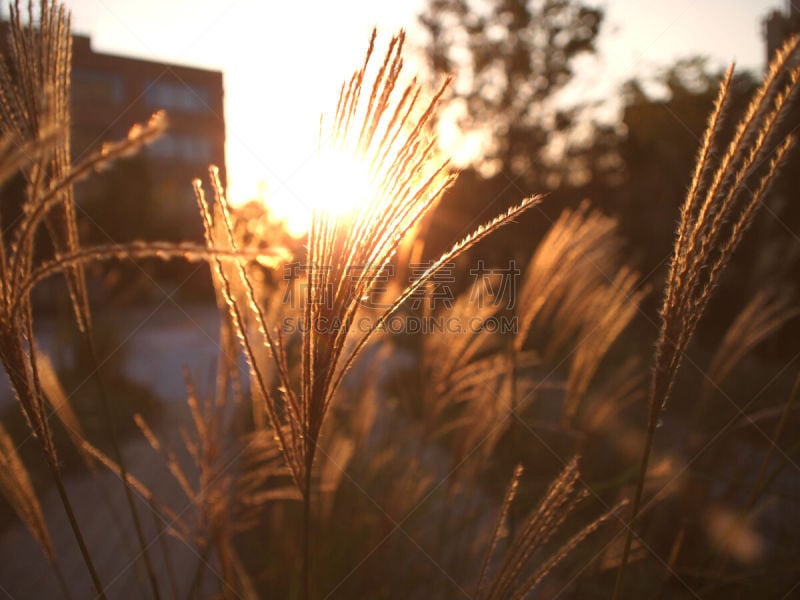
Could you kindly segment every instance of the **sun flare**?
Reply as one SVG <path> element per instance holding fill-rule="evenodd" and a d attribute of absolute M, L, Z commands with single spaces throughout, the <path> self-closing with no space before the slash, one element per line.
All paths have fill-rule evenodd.
<path fill-rule="evenodd" d="M 369 59 L 374 49 L 374 33 L 363 65 L 341 87 L 335 112 L 323 115 L 320 121 L 316 145 L 309 157 L 289 178 L 266 190 L 262 196 L 267 209 L 275 220 L 280 220 L 291 235 L 299 237 L 311 230 L 316 222 L 330 224 L 331 216 L 340 224 L 345 220 L 358 230 L 367 229 L 370 222 L 388 220 L 387 225 L 399 226 L 425 212 L 438 197 L 439 193 L 427 194 L 448 180 L 447 161 L 440 156 L 430 124 L 434 107 L 446 87 L 446 83 L 437 90 L 424 90 L 415 78 L 407 78 L 401 74 L 403 63 L 399 53 L 404 41 L 404 33 L 393 39 L 383 63 L 371 64 Z"/>
<path fill-rule="evenodd" d="M 333 216 L 347 218 L 366 206 L 377 197 L 380 191 L 369 168 L 369 161 L 355 153 L 342 149 L 328 148 L 317 151 L 286 184 L 275 190 L 269 190 L 264 194 L 263 201 L 274 218 L 283 222 L 288 233 L 295 237 L 301 237 L 309 230 L 314 212 L 323 211 Z"/>

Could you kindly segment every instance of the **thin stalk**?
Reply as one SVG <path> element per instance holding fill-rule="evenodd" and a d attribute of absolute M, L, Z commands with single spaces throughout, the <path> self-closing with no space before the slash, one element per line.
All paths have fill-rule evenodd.
<path fill-rule="evenodd" d="M 85 564 L 100 599 L 105 600 L 104 590 L 92 560 L 67 494 L 59 468 L 55 452 L 48 428 L 48 419 L 42 419 L 41 424 L 42 430 L 38 432 L 45 458 L 52 475 L 62 503 Z M 38 398 L 42 398 L 43 393 L 39 387 L 39 377 L 35 355 L 31 353 L 30 360 L 34 387 L 32 391 Z M 29 313 L 25 322 L 27 330 L 27 336 L 29 340 L 34 340 L 32 319 Z"/>
<path fill-rule="evenodd" d="M 613 598 L 615 600 L 620 598 L 623 583 L 625 568 L 628 562 L 633 536 L 633 522 L 638 516 L 642 499 L 645 479 L 653 444 L 661 407 L 660 403 L 651 398 L 649 409 L 648 422 L 643 453 L 639 468 L 636 489 L 631 509 L 631 515 L 626 524 L 627 531 L 624 544 L 620 567 L 617 572 Z"/>
<path fill-rule="evenodd" d="M 722 551 L 733 533 L 739 527 L 745 524 L 759 498 L 766 490 L 770 482 L 766 476 L 768 468 L 784 430 L 786 423 L 791 412 L 800 387 L 800 375 L 795 382 L 791 393 L 771 438 L 771 443 L 763 459 L 751 490 L 746 501 L 744 510 L 734 520 L 728 527 L 712 549 L 715 555 Z M 720 561 L 715 576 L 718 577 L 723 575 L 728 563 L 728 556 L 723 556 Z"/>
<path fill-rule="evenodd" d="M 59 562 L 55 556 L 51 556 L 50 559 L 50 563 L 56 577 L 62 596 L 67 600 L 71 600 L 72 596 L 71 595 Z"/>
<path fill-rule="evenodd" d="M 103 408 L 104 416 L 108 424 L 114 458 L 119 466 L 127 503 L 135 529 L 142 557 L 155 600 L 161 600 L 157 581 L 150 557 L 142 526 L 130 485 L 128 483 L 128 474 L 118 440 L 117 425 L 117 416 L 116 405 L 109 401 L 104 382 L 100 372 L 99 363 L 92 333 L 91 327 L 87 327 L 84 337 L 87 347 L 95 379 Z"/>
<path fill-rule="evenodd" d="M 751 511 L 760 496 L 766 488 L 767 479 L 765 477 L 769 464 L 772 460 L 779 441 L 782 436 L 787 420 L 793 409 L 796 398 L 800 389 L 800 375 L 795 382 L 787 403 L 771 439 L 771 443 L 764 458 L 755 481 L 754 487 L 749 496 L 746 505 L 746 511 Z"/>
<path fill-rule="evenodd" d="M 229 547 L 226 539 L 224 539 L 221 529 L 214 537 L 214 542 L 219 563 L 221 577 L 218 577 L 219 583 L 219 597 L 226 599 L 230 597 L 230 591 L 233 591 L 234 595 L 238 598 L 233 587 L 235 573 L 232 572 L 231 565 Z"/>
<path fill-rule="evenodd" d="M 668 569 L 666 570 L 662 579 L 661 590 L 659 594 L 659 600 L 667 597 L 666 594 L 668 589 L 667 585 L 674 576 L 677 562 L 685 541 L 688 523 L 688 518 L 684 517 L 672 546 L 667 562 Z"/>
<path fill-rule="evenodd" d="M 83 559 L 91 578 L 97 594 L 97 598 L 101 600 L 106 600 L 105 592 L 90 555 L 72 507 L 57 465 L 49 454 L 45 454 L 60 498 L 68 518 L 72 530 L 77 542 Z"/>
<path fill-rule="evenodd" d="M 311 555 L 310 543 L 311 539 L 311 466 L 313 465 L 314 453 L 314 447 L 312 444 L 307 452 L 305 479 L 305 492 L 303 496 L 303 547 L 302 570 L 302 599 L 309 600 L 310 587 Z"/>
<path fill-rule="evenodd" d="M 177 583 L 169 549 L 167 545 L 167 537 L 159 532 L 157 537 L 164 560 L 169 582 L 172 597 L 177 600 L 179 596 Z M 160 525 L 157 515 L 158 513 L 151 499 L 150 506 L 156 531 Z"/>
<path fill-rule="evenodd" d="M 187 599 L 195 598 L 200 590 L 205 573 L 207 569 L 207 564 L 210 554 L 210 546 L 206 545 L 203 549 L 202 553 L 198 560 L 197 565 L 187 597 Z"/>
<path fill-rule="evenodd" d="M 517 366 L 518 362 L 517 349 L 515 343 L 515 338 L 511 336 L 508 346 L 508 359 L 509 379 L 510 409 L 512 417 L 510 427 L 510 437 L 512 457 L 515 462 L 522 463 L 522 457 L 518 454 L 518 450 L 521 446 L 519 439 L 519 427 L 517 411 L 517 399 L 518 395 L 517 374 Z M 513 504 L 509 506 L 508 519 L 508 535 L 509 539 L 514 539 L 516 527 L 519 520 L 519 509 Z"/>
<path fill-rule="evenodd" d="M 92 475 L 92 479 L 94 492 L 102 498 L 114 522 L 122 522 L 122 518 L 109 493 L 109 489 L 99 481 L 99 473 L 95 468 L 94 462 L 86 460 L 86 464 Z M 120 532 L 121 544 L 129 551 L 134 552 L 135 548 L 132 544 L 127 530 L 123 529 Z M 142 582 L 139 571 L 137 569 L 137 588 L 140 594 L 143 593 Z M 63 319 L 63 312 L 64 306 L 62 303 L 59 307 L 61 314 L 60 319 Z M 71 312 L 71 306 L 67 305 L 68 312 Z M 84 323 L 90 323 L 90 320 L 85 318 Z M 66 422 L 61 423 L 66 426 Z"/>
<path fill-rule="evenodd" d="M 441 585 L 442 591 L 441 598 L 447 598 L 449 565 L 447 549 L 446 547 L 447 535 L 450 523 L 449 517 L 452 512 L 447 509 L 451 504 L 455 488 L 455 475 L 458 465 L 454 457 L 451 463 L 450 469 L 442 501 L 442 511 L 437 530 L 437 552 L 440 563 L 444 568 L 441 574 L 437 579 Z"/>

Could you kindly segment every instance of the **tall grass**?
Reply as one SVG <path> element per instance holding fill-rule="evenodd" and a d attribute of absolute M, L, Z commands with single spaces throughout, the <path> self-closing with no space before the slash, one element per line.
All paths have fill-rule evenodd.
<path fill-rule="evenodd" d="M 403 240 L 434 205 L 450 182 L 445 163 L 436 159 L 434 140 L 427 137 L 426 130 L 443 87 L 426 106 L 420 103 L 421 87 L 413 81 L 402 88 L 398 84 L 402 68 L 403 33 L 392 39 L 372 84 L 365 82 L 375 42 L 374 32 L 363 65 L 342 88 L 331 129 L 321 131 L 321 143 L 336 153 L 366 163 L 373 194 L 368 204 L 348 220 L 327 209 L 314 211 L 308 238 L 306 285 L 308 297 L 302 312 L 301 372 L 299 386 L 294 384 L 282 342 L 272 332 L 243 263 L 232 273 L 226 271 L 219 260 L 215 262 L 217 278 L 250 368 L 252 384 L 263 403 L 304 503 L 303 595 L 307 595 L 310 576 L 312 475 L 324 420 L 343 376 L 371 336 L 387 318 L 443 265 L 537 202 L 531 197 L 483 226 L 453 246 L 395 297 L 386 299 L 389 308 L 378 317 L 372 329 L 354 338 L 352 328 L 363 297 L 368 297 Z M 226 247 L 238 251 L 228 204 L 215 170 L 211 174 L 216 212 L 211 208 L 199 183 L 195 185 L 209 248 Z M 281 384 L 279 395 L 272 392 L 266 382 L 265 365 L 256 362 L 255 344 L 266 347 Z M 232 279 L 244 289 L 246 302 L 238 302 L 233 292 Z M 249 312 L 257 325 L 257 337 L 248 331 L 244 319 Z M 330 194 L 349 194 L 349 189 L 332 189 Z"/>
<path fill-rule="evenodd" d="M 751 101 L 721 156 L 715 156 L 734 71 L 730 66 L 721 85 L 698 156 L 696 168 L 682 211 L 660 316 L 661 326 L 653 363 L 646 436 L 616 588 L 615 598 L 619 596 L 633 535 L 632 524 L 639 512 L 653 442 L 660 414 L 668 402 L 682 358 L 724 270 L 753 218 L 794 140 L 791 135 L 774 146 L 780 120 L 790 106 L 788 100 L 795 94 L 800 70 L 791 65 L 800 41 L 796 36 L 787 41 L 776 54 L 760 87 Z"/>
<path fill-rule="evenodd" d="M 644 432 L 624 418 L 645 396 L 641 358 L 624 334 L 648 291 L 624 259 L 615 221 L 584 204 L 563 213 L 537 247 L 523 272 L 513 307 L 486 301 L 499 282 L 479 282 L 454 299 L 448 317 L 485 324 L 497 316 L 514 317 L 518 330 L 504 334 L 482 327 L 463 333 L 436 332 L 415 340 L 386 333 L 390 317 L 411 315 L 420 298 L 428 317 L 437 275 L 486 237 L 540 201 L 529 197 L 462 238 L 421 268 L 409 269 L 432 227 L 427 219 L 456 175 L 438 152 L 431 122 L 447 83 L 430 95 L 404 72 L 404 33 L 391 38 L 381 57 L 374 32 L 363 63 L 342 86 L 333 116 L 320 122 L 319 154 L 363 166 L 370 198 L 348 214 L 316 208 L 302 251 L 272 239 L 253 240 L 252 212 L 231 206 L 216 168 L 209 168 L 210 194 L 199 180 L 193 183 L 205 244 L 147 242 L 91 247 L 79 245 L 72 184 L 156 138 L 168 125 L 163 112 L 76 164 L 69 162 L 69 18 L 64 8 L 45 0 L 24 22 L 17 4 L 12 11 L 10 54 L 0 65 L 0 185 L 20 173 L 25 183 L 18 222 L 4 223 L 0 245 L 0 357 L 32 434 L 36 436 L 98 598 L 107 594 L 65 484 L 50 418 L 54 414 L 93 472 L 100 464 L 122 480 L 137 536 L 152 595 L 202 597 L 215 587 L 221 597 L 376 597 L 397 595 L 520 599 L 550 592 L 545 580 L 558 581 L 557 595 L 583 577 L 602 582 L 607 569 L 618 566 L 614 596 L 622 596 L 629 561 L 647 487 L 659 474 L 675 475 L 669 453 L 650 468 L 657 425 L 674 388 L 678 370 L 717 283 L 793 142 L 774 138 L 795 91 L 797 38 L 782 49 L 730 140 L 721 139 L 734 71 L 724 78 L 681 216 L 665 293 L 647 401 L 649 412 Z M 205 394 L 185 375 L 189 422 L 181 426 L 178 446 L 139 414 L 134 422 L 181 492 L 176 506 L 129 470 L 117 445 L 110 455 L 89 441 L 34 333 L 32 291 L 45 277 L 64 274 L 77 327 L 90 341 L 93 328 L 83 268 L 98 260 L 154 258 L 208 262 L 222 319 L 214 390 Z M 37 491 L 10 434 L 0 426 L 0 488 L 53 567 L 64 595 L 84 593 L 62 571 Z M 762 293 L 735 320 L 708 367 L 715 382 L 729 375 L 749 351 L 797 314 L 786 300 Z M 282 305 L 278 271 L 292 260 L 303 261 L 301 306 Z M 788 460 L 769 470 L 775 451 L 769 446 L 745 503 L 752 510 Z M 727 507 L 717 511 L 727 527 L 709 527 L 708 547 L 725 550 L 728 539 L 746 530 Z M 188 575 L 175 567 L 166 534 L 191 548 L 197 560 Z M 797 389 L 777 409 L 771 442 L 785 439 Z M 669 567 L 679 564 L 687 529 L 671 541 Z M 149 538 L 137 506 L 153 512 L 159 530 Z M 35 252 L 36 238 L 46 235 L 53 245 L 50 255 Z M 299 333 L 287 333 L 279 326 L 287 316 L 298 320 Z M 327 189 L 332 201 L 351 192 L 347 184 Z M 395 267 L 406 276 L 386 285 L 386 273 Z M 589 550 L 591 533 L 607 551 Z M 635 459 L 640 466 L 632 476 L 625 463 Z M 707 406 L 714 402 L 710 387 L 703 392 Z M 157 569 L 156 542 L 165 565 Z M 513 470 L 505 495 L 497 493 Z"/>

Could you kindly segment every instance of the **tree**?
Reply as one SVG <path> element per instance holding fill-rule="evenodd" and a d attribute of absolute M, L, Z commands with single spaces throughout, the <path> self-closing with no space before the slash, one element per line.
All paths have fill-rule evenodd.
<path fill-rule="evenodd" d="M 677 61 L 647 81 L 635 80 L 627 82 L 623 88 L 622 126 L 626 134 L 618 149 L 626 171 L 625 182 L 614 191 L 610 209 L 617 214 L 626 237 L 631 243 L 639 265 L 645 273 L 662 272 L 674 240 L 674 225 L 679 218 L 679 211 L 689 185 L 701 140 L 723 73 L 715 70 L 702 58 L 694 57 Z M 741 110 L 757 84 L 749 73 L 744 72 L 734 78 L 731 111 Z M 731 126 L 726 126 L 723 132 L 723 139 L 731 135 Z M 662 89 L 659 94 L 650 91 L 658 88 Z M 715 140 L 718 145 L 727 140 Z"/>
<path fill-rule="evenodd" d="M 555 135 L 568 129 L 573 123 L 574 113 L 554 110 L 549 100 L 573 78 L 573 58 L 583 53 L 593 53 L 603 14 L 601 10 L 574 0 L 430 0 L 419 20 L 429 35 L 428 52 L 431 69 L 437 77 L 446 74 L 454 77 L 445 114 L 455 117 L 460 131 L 483 133 L 484 152 L 477 165 L 484 174 L 504 173 L 519 178 L 528 187 L 543 184 L 545 172 L 542 151 Z"/>
<path fill-rule="evenodd" d="M 605 208 L 614 213 L 629 244 L 631 258 L 658 289 L 662 285 L 674 241 L 674 225 L 680 218 L 680 208 L 688 188 L 704 129 L 723 75 L 701 58 L 694 57 L 677 61 L 646 82 L 634 80 L 624 85 L 622 123 L 626 135 L 618 150 L 626 171 L 625 180 L 610 191 Z M 787 161 L 763 201 L 765 206 L 756 217 L 720 281 L 718 290 L 698 328 L 697 341 L 716 344 L 736 315 L 758 289 L 772 289 L 797 297 L 800 271 L 800 252 L 797 241 L 800 230 L 800 213 L 794 200 L 800 187 L 800 178 Z M 759 83 L 752 73 L 744 71 L 734 75 L 731 93 L 713 151 L 721 152 L 732 136 L 736 122 L 726 116 L 742 114 Z M 800 323 L 796 320 L 788 325 L 781 337 L 775 337 L 767 351 L 775 356 L 795 352 L 793 342 L 800 332 Z M 778 123 L 779 139 L 798 127 L 800 116 L 797 109 L 790 109 Z M 661 300 L 661 293 L 654 293 L 643 306 L 653 318 Z M 661 88 L 659 95 L 647 90 Z M 797 155 L 792 152 L 789 162 Z"/>

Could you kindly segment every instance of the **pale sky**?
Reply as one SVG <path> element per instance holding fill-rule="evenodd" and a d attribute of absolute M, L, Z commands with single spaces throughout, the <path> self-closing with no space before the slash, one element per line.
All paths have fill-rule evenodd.
<path fill-rule="evenodd" d="M 224 74 L 229 192 L 235 202 L 254 197 L 262 180 L 269 190 L 292 185 L 292 179 L 313 150 L 320 112 L 333 111 L 339 86 L 361 62 L 372 26 L 377 26 L 384 42 L 400 27 L 407 28 L 413 45 L 415 18 L 424 0 L 308 0 L 301 2 L 258 0 L 67 0 L 76 32 L 90 35 L 95 51 L 223 70 Z M 735 59 L 742 68 L 762 69 L 765 59 L 760 20 L 771 10 L 785 6 L 783 0 L 605 0 L 606 20 L 601 34 L 600 55 L 586 64 L 583 78 L 576 83 L 577 94 L 597 99 L 608 95 L 624 80 L 670 62 L 677 57 L 698 54 L 708 55 L 714 64 L 724 65 Z"/>

